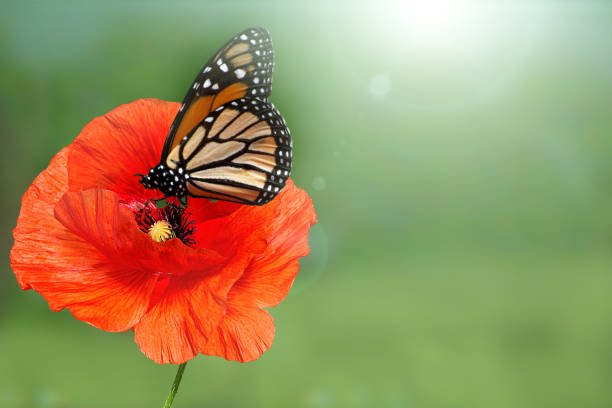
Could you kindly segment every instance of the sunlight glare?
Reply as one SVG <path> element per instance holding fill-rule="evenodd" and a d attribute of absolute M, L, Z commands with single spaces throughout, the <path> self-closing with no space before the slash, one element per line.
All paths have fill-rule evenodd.
<path fill-rule="evenodd" d="M 397 0 L 391 0 L 384 3 L 378 8 L 376 17 L 379 34 L 387 39 L 392 38 L 397 47 L 401 44 L 418 49 L 423 49 L 431 51 L 440 50 L 450 50 L 452 54 L 460 48 L 470 48 L 486 39 L 482 32 L 483 12 L 486 14 L 487 7 L 477 7 L 470 0 L 411 0 L 407 1 Z"/>
<path fill-rule="evenodd" d="M 416 1 L 403 2 L 403 13 L 406 18 L 405 23 L 411 34 L 418 39 L 425 41 L 436 41 L 447 40 L 452 35 L 465 28 L 466 18 L 466 10 L 468 5 L 465 1 L 455 0 L 442 0 Z"/>

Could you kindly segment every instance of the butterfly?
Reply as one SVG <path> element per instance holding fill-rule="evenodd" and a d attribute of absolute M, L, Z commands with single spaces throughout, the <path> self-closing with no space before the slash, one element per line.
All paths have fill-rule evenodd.
<path fill-rule="evenodd" d="M 181 200 L 186 197 L 205 198 L 228 201 L 251 205 L 263 205 L 273 199 L 285 185 L 291 171 L 292 155 L 292 141 L 290 132 L 283 117 L 269 100 L 274 64 L 274 55 L 271 37 L 265 28 L 249 28 L 237 34 L 218 50 L 198 74 L 186 95 L 182 105 L 172 124 L 162 150 L 160 162 L 138 180 L 146 188 L 159 190 L 167 197 L 177 197 Z"/>

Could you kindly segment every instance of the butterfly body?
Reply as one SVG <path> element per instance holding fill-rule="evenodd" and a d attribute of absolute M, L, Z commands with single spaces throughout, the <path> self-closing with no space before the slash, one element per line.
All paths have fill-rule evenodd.
<path fill-rule="evenodd" d="M 268 99 L 271 91 L 271 81 L 274 65 L 272 44 L 268 32 L 261 28 L 250 28 L 236 35 L 213 56 L 196 77 L 173 123 L 163 148 L 160 163 L 139 179 L 145 188 L 159 189 L 165 196 L 208 198 L 262 206 L 273 199 L 286 183 L 291 169 L 292 153 L 291 135 L 282 116 Z"/>
<path fill-rule="evenodd" d="M 167 197 L 184 197 L 187 193 L 187 189 L 186 182 L 188 177 L 184 172 L 184 168 L 179 167 L 176 172 L 163 164 L 159 164 L 158 166 L 151 168 L 148 174 L 141 177 L 140 183 L 146 188 L 151 189 L 158 189 Z"/>

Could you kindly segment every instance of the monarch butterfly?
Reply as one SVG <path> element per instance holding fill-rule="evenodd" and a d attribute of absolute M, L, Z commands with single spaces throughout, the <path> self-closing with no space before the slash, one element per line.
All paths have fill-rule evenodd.
<path fill-rule="evenodd" d="M 286 122 L 268 98 L 270 94 L 274 61 L 272 42 L 268 31 L 263 28 L 249 28 L 235 35 L 210 59 L 196 77 L 185 97 L 182 105 L 172 124 L 161 154 L 160 163 L 139 179 L 144 188 L 160 190 L 167 197 L 177 197 L 181 200 L 187 196 L 223 200 L 252 205 L 263 205 L 273 199 L 285 185 L 291 169 L 292 155 L 292 140 Z"/>

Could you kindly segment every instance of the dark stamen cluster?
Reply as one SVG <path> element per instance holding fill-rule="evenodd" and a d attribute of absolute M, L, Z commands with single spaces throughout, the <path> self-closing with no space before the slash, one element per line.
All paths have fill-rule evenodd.
<path fill-rule="evenodd" d="M 137 224 L 140 230 L 147 233 L 156 222 L 161 221 L 165 221 L 169 223 L 175 236 L 181 240 L 186 245 L 191 246 L 195 246 L 195 240 L 191 237 L 195 231 L 195 222 L 189 219 L 190 214 L 182 206 L 169 202 L 165 207 L 153 209 L 147 206 L 134 212 Z"/>

